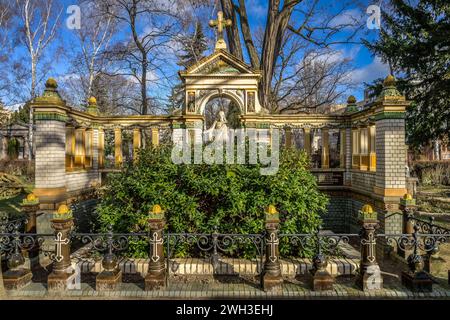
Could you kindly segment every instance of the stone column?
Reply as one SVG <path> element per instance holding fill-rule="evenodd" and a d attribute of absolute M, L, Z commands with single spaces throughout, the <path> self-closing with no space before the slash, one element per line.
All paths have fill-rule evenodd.
<path fill-rule="evenodd" d="M 122 165 L 123 161 L 122 144 L 122 132 L 121 128 L 116 128 L 114 129 L 115 141 L 115 167 L 118 168 Z"/>
<path fill-rule="evenodd" d="M 57 84 L 55 80 L 51 78 L 46 83 L 45 91 L 43 95 L 32 100 L 31 105 L 34 111 L 35 129 L 35 188 L 32 192 L 40 199 L 41 209 L 55 210 L 59 204 L 66 200 L 66 184 L 65 177 L 66 169 L 65 165 L 66 149 L 66 127 L 67 115 L 64 102 L 57 91 Z M 38 232 L 43 233 L 49 232 L 47 224 L 40 230 L 40 225 L 38 220 Z"/>
<path fill-rule="evenodd" d="M 376 127 L 376 181 L 374 190 L 376 194 L 386 197 L 396 197 L 397 204 L 400 199 L 406 192 L 406 176 L 405 172 L 406 160 L 405 129 L 405 109 L 408 104 L 396 89 L 394 77 L 388 75 L 383 84 L 383 91 L 377 101 L 379 105 L 377 106 L 375 115 Z M 396 230 L 398 233 L 402 230 Z"/>
<path fill-rule="evenodd" d="M 304 147 L 307 154 L 309 157 L 311 154 L 311 135 L 310 128 L 303 128 L 304 143 Z"/>
<path fill-rule="evenodd" d="M 154 146 L 158 146 L 159 144 L 159 128 L 152 128 L 152 145 Z"/>
<path fill-rule="evenodd" d="M 351 128 L 346 128 L 345 131 L 345 170 L 344 181 L 344 185 L 348 186 L 351 185 L 351 179 L 352 159 L 352 140 L 351 135 L 352 133 Z"/>
<path fill-rule="evenodd" d="M 340 129 L 339 133 L 340 135 L 340 168 L 345 169 L 346 167 L 346 129 Z"/>
<path fill-rule="evenodd" d="M 141 132 L 140 128 L 134 128 L 133 131 L 133 161 L 137 161 L 138 157 L 138 153 L 140 148 L 141 148 Z"/>
<path fill-rule="evenodd" d="M 414 200 L 411 195 L 405 194 L 403 198 L 401 199 L 400 204 L 400 209 L 403 214 L 403 229 L 402 233 L 411 235 L 410 239 L 408 240 L 412 240 L 412 234 L 414 233 L 414 224 L 413 219 L 414 213 L 417 209 L 415 198 Z M 412 252 L 411 248 L 407 248 L 402 245 L 397 245 L 397 254 L 405 259 L 410 256 Z"/>
<path fill-rule="evenodd" d="M 150 245 L 150 252 L 149 256 L 150 258 L 148 272 L 145 278 L 145 290 L 154 290 L 164 286 L 166 274 L 165 265 L 163 231 L 165 224 L 165 220 L 164 213 L 159 205 L 154 205 L 151 212 L 149 214 L 149 219 L 150 237 L 149 241 Z"/>
<path fill-rule="evenodd" d="M 326 128 L 322 128 L 322 168 L 327 169 L 329 168 L 329 130 Z"/>
<path fill-rule="evenodd" d="M 292 128 L 290 127 L 286 127 L 284 128 L 285 132 L 285 144 L 286 148 L 291 148 L 292 146 Z"/>
<path fill-rule="evenodd" d="M 376 171 L 376 142 L 375 144 L 376 138 L 376 129 L 374 125 L 370 125 L 368 128 L 369 140 L 369 171 Z"/>
<path fill-rule="evenodd" d="M 71 266 L 70 249 L 70 233 L 74 224 L 71 210 L 65 205 L 61 205 L 54 217 L 51 221 L 55 236 L 54 243 L 55 241 L 55 250 L 51 257 L 53 261 L 53 268 L 52 273 L 48 276 L 47 283 L 49 291 L 64 291 L 68 289 L 75 277 L 75 272 Z"/>
<path fill-rule="evenodd" d="M 29 193 L 23 201 L 21 205 L 22 212 L 26 214 L 27 218 L 27 222 L 25 228 L 25 232 L 35 234 L 37 230 L 37 213 L 40 205 L 39 200 L 33 193 Z M 30 260 L 30 265 L 32 265 L 37 261 L 35 261 L 39 256 L 39 247 L 37 243 L 29 250 L 23 252 Z"/>
<path fill-rule="evenodd" d="M 105 134 L 103 129 L 101 127 L 98 132 L 98 168 L 100 169 L 104 168 L 105 163 L 104 154 L 105 147 L 104 143 L 105 139 Z"/>
<path fill-rule="evenodd" d="M 361 255 L 360 270 L 356 280 L 356 283 L 359 288 L 364 291 L 377 290 L 382 289 L 383 283 L 380 268 L 376 259 L 376 237 L 375 232 L 379 227 L 379 222 L 377 219 L 377 214 L 369 204 L 365 204 L 359 213 L 360 215 L 360 221 L 361 229 L 360 233 L 361 237 Z"/>
<path fill-rule="evenodd" d="M 281 271 L 281 267 L 279 259 L 279 240 L 278 236 L 279 228 L 279 215 L 276 209 L 272 204 L 266 209 L 265 219 L 266 237 L 265 241 L 266 245 L 266 257 L 263 271 L 262 284 L 263 291 L 281 291 L 282 287 L 281 286 L 283 282 Z"/>

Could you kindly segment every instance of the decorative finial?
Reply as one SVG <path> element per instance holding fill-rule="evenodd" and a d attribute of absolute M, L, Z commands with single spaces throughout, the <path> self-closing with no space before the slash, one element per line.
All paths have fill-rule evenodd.
<path fill-rule="evenodd" d="M 391 75 L 389 75 L 384 79 L 383 83 L 383 87 L 391 87 L 395 86 L 396 82 L 396 80 L 394 76 L 390 74 Z"/>
<path fill-rule="evenodd" d="M 88 101 L 87 113 L 94 115 L 98 115 L 98 112 L 97 101 L 95 97 L 90 97 Z"/>
<path fill-rule="evenodd" d="M 382 91 L 377 100 L 379 101 L 388 100 L 395 100 L 404 101 L 405 97 L 401 95 L 401 93 L 397 90 L 396 85 L 396 80 L 394 76 L 393 75 L 389 75 L 384 79 L 383 83 L 383 87 Z"/>
<path fill-rule="evenodd" d="M 90 97 L 88 101 L 89 105 L 96 105 L 97 103 L 97 102 L 96 98 L 92 96 L 93 97 Z"/>
<path fill-rule="evenodd" d="M 351 95 L 350 95 L 347 100 L 347 103 L 350 104 L 354 104 L 356 103 L 356 99 L 355 96 Z"/>
<path fill-rule="evenodd" d="M 350 95 L 347 100 L 347 105 L 345 113 L 350 113 L 357 112 L 358 110 L 356 104 L 356 100 L 355 96 L 351 95 Z"/>
<path fill-rule="evenodd" d="M 223 37 L 223 33 L 224 27 L 228 27 L 232 25 L 232 21 L 229 19 L 224 19 L 223 17 L 223 13 L 224 12 L 220 11 L 217 14 L 217 20 L 210 20 L 209 22 L 209 26 L 213 28 L 217 28 L 217 40 L 215 48 L 216 52 L 218 50 L 226 50 L 227 48 L 226 43 Z"/>
<path fill-rule="evenodd" d="M 47 80 L 45 85 L 46 87 L 46 89 L 57 89 L 58 85 L 55 79 L 53 78 L 48 78 L 48 80 Z"/>

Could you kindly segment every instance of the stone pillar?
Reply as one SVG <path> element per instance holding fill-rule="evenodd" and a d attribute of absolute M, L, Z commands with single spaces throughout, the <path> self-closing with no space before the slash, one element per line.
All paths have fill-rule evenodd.
<path fill-rule="evenodd" d="M 340 168 L 345 169 L 346 167 L 346 129 L 340 129 L 339 133 L 340 135 Z"/>
<path fill-rule="evenodd" d="M 154 146 L 158 146 L 159 144 L 159 128 L 152 128 L 152 145 Z"/>
<path fill-rule="evenodd" d="M 428 273 L 424 271 L 424 262 L 422 257 L 419 251 L 419 245 L 421 241 L 419 234 L 419 228 L 416 224 L 414 227 L 414 232 L 412 236 L 413 251 L 407 260 L 409 271 L 402 271 L 401 278 L 402 284 L 410 290 L 414 292 L 432 292 L 432 286 L 433 282 Z"/>
<path fill-rule="evenodd" d="M 417 209 L 415 198 L 414 200 L 411 195 L 405 194 L 403 198 L 401 199 L 400 204 L 400 209 L 403 214 L 403 228 L 402 233 L 411 235 L 408 241 L 412 241 L 412 235 L 414 232 L 414 223 L 413 221 L 414 213 Z M 405 259 L 410 256 L 412 252 L 411 248 L 408 248 L 402 245 L 397 245 L 397 254 Z"/>
<path fill-rule="evenodd" d="M 310 128 L 303 128 L 304 143 L 304 147 L 307 154 L 309 157 L 311 154 L 311 135 Z"/>
<path fill-rule="evenodd" d="M 37 230 L 37 213 L 40 205 L 39 200 L 33 193 L 29 193 L 23 201 L 21 205 L 22 212 L 26 214 L 27 218 L 27 222 L 25 228 L 25 232 L 35 234 Z M 39 256 L 39 248 L 38 243 L 29 250 L 23 252 L 30 260 L 30 264 L 33 265 L 35 261 Z"/>
<path fill-rule="evenodd" d="M 115 141 L 115 167 L 118 168 L 122 165 L 123 161 L 122 144 L 122 132 L 121 128 L 116 128 L 114 129 Z"/>
<path fill-rule="evenodd" d="M 51 257 L 53 261 L 53 269 L 47 280 L 48 290 L 51 291 L 66 291 L 75 278 L 75 272 L 71 266 L 70 251 L 70 233 L 74 224 L 71 210 L 65 205 L 61 205 L 54 217 L 51 221 L 55 236 L 54 243 L 55 241 L 55 250 Z"/>
<path fill-rule="evenodd" d="M 276 209 L 272 204 L 266 209 L 265 219 L 266 237 L 265 241 L 266 245 L 266 256 L 262 278 L 262 287 L 264 291 L 281 291 L 282 287 L 281 286 L 283 282 L 281 271 L 281 267 L 279 259 L 279 240 L 278 236 L 279 228 L 279 215 Z"/>
<path fill-rule="evenodd" d="M 46 87 L 43 95 L 32 100 L 31 105 L 34 111 L 35 129 L 35 188 L 33 192 L 40 200 L 42 210 L 43 209 L 55 210 L 59 204 L 66 200 L 66 183 L 65 179 L 66 169 L 65 165 L 66 149 L 66 127 L 67 115 L 64 102 L 57 91 L 57 84 L 55 80 L 51 78 L 46 82 Z M 40 225 L 38 220 L 38 232 L 43 233 L 50 232 L 46 228 L 39 230 Z"/>
<path fill-rule="evenodd" d="M 96 291 L 107 291 L 114 290 L 118 289 L 122 281 L 122 272 L 118 265 L 118 260 L 117 256 L 113 252 L 113 246 L 114 238 L 112 230 L 112 227 L 110 227 L 108 234 L 106 238 L 106 245 L 108 249 L 107 253 L 104 256 L 102 262 L 103 271 L 98 274 L 96 278 Z"/>
<path fill-rule="evenodd" d="M 286 148 L 291 148 L 292 146 L 292 128 L 290 127 L 286 127 L 284 128 L 285 132 L 285 144 Z"/>
<path fill-rule="evenodd" d="M 103 129 L 101 127 L 98 132 L 98 167 L 99 169 L 104 168 L 105 164 L 105 160 L 104 156 L 105 146 L 104 141 L 105 143 L 105 134 Z"/>
<path fill-rule="evenodd" d="M 329 130 L 326 128 L 322 128 L 322 168 L 327 169 L 329 168 Z"/>
<path fill-rule="evenodd" d="M 398 203 L 400 199 L 406 192 L 406 176 L 405 172 L 406 160 L 405 129 L 405 109 L 408 104 L 396 89 L 394 77 L 388 75 L 383 84 L 383 90 L 381 95 L 377 101 L 378 105 L 376 109 L 375 119 L 376 123 L 376 181 L 374 190 L 376 194 L 386 197 L 396 197 Z M 402 230 L 396 230 L 398 233 Z"/>
<path fill-rule="evenodd" d="M 360 231 L 361 239 L 361 255 L 360 270 L 357 276 L 356 283 L 359 288 L 364 291 L 377 290 L 382 289 L 383 285 L 383 281 L 380 269 L 376 259 L 376 237 L 375 232 L 379 227 L 379 222 L 377 219 L 377 214 L 370 205 L 366 204 L 359 213 L 360 217 L 361 233 Z"/>
<path fill-rule="evenodd" d="M 370 125 L 368 128 L 369 140 L 369 171 L 376 171 L 376 142 L 375 144 L 376 138 L 376 129 L 374 125 Z"/>
<path fill-rule="evenodd" d="M 141 132 L 140 128 L 134 128 L 133 133 L 133 161 L 137 161 L 138 157 L 138 153 L 140 148 L 141 148 Z"/>
<path fill-rule="evenodd" d="M 351 128 L 346 128 L 345 131 L 345 170 L 344 181 L 344 185 L 348 186 L 351 185 L 351 179 L 352 159 L 352 144 L 351 135 L 352 133 Z"/>
<path fill-rule="evenodd" d="M 150 245 L 150 252 L 149 256 L 150 258 L 148 272 L 145 278 L 145 290 L 153 290 L 165 286 L 165 279 L 166 275 L 165 264 L 164 249 L 163 230 L 165 223 L 164 213 L 159 205 L 154 205 L 151 212 L 149 214 L 149 219 L 150 237 L 149 241 Z"/>

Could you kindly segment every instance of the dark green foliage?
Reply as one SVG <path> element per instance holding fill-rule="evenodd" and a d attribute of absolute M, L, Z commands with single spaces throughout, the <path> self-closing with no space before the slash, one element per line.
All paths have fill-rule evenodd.
<path fill-rule="evenodd" d="M 393 12 L 383 12 L 382 20 L 384 23 L 379 40 L 373 44 L 366 41 L 366 45 L 375 53 L 381 56 L 385 62 L 389 63 L 392 67 L 405 82 L 404 92 L 409 100 L 414 100 L 414 104 L 408 109 L 407 116 L 409 143 L 416 147 L 427 143 L 431 140 L 439 138 L 445 133 L 449 131 L 450 109 L 450 74 L 449 70 L 450 62 L 450 4 L 448 0 L 422 0 L 412 3 L 402 0 L 391 0 Z"/>
<path fill-rule="evenodd" d="M 148 214 L 153 205 L 158 204 L 166 211 L 167 226 L 165 230 L 174 233 L 211 233 L 216 225 L 220 233 L 262 233 L 264 229 L 265 208 L 273 203 L 280 212 L 281 226 L 281 233 L 313 233 L 321 223 L 320 213 L 325 211 L 328 200 L 318 189 L 315 178 L 308 170 L 309 163 L 305 152 L 283 150 L 280 156 L 280 166 L 277 175 L 261 176 L 257 165 L 175 165 L 171 159 L 171 147 L 165 146 L 159 148 L 142 150 L 139 156 L 139 161 L 134 165 L 128 165 L 123 172 L 111 176 L 98 209 L 99 221 L 102 228 L 111 223 L 118 232 L 133 232 L 146 230 Z M 147 250 L 145 242 L 132 246 L 132 255 L 145 257 Z M 235 248 L 249 255 L 254 252 L 250 245 Z M 188 248 L 179 248 L 178 255 L 186 254 Z M 285 246 L 280 249 L 286 254 L 291 250 Z"/>
<path fill-rule="evenodd" d="M 13 160 L 18 158 L 19 148 L 19 143 L 17 139 L 13 137 L 14 138 L 12 138 L 8 140 L 7 151 L 8 157 Z"/>

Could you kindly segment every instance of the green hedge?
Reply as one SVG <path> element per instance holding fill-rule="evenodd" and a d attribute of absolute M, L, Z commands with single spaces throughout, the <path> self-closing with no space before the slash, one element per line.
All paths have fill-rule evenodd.
<path fill-rule="evenodd" d="M 220 233 L 261 233 L 264 229 L 264 209 L 271 204 L 275 205 L 280 213 L 281 225 L 281 233 L 313 233 L 322 222 L 320 216 L 326 209 L 328 198 L 318 190 L 315 177 L 308 171 L 309 161 L 306 153 L 293 150 L 282 150 L 280 157 L 280 166 L 277 174 L 270 176 L 261 176 L 258 165 L 177 165 L 172 162 L 170 145 L 157 148 L 142 149 L 137 163 L 127 165 L 122 172 L 111 175 L 97 210 L 98 216 L 99 228 L 104 230 L 108 224 L 113 224 L 116 232 L 136 232 L 146 230 L 148 213 L 154 204 L 159 204 L 166 212 L 167 225 L 166 232 L 211 233 L 216 225 Z M 133 243 L 129 255 L 136 257 L 146 257 L 148 250 L 146 242 Z M 177 255 L 182 256 L 195 253 L 195 246 L 180 246 L 177 250 Z M 296 254 L 309 255 L 310 253 L 283 245 L 280 250 L 286 254 Z M 251 256 L 255 251 L 249 246 L 237 246 L 233 252 Z"/>

